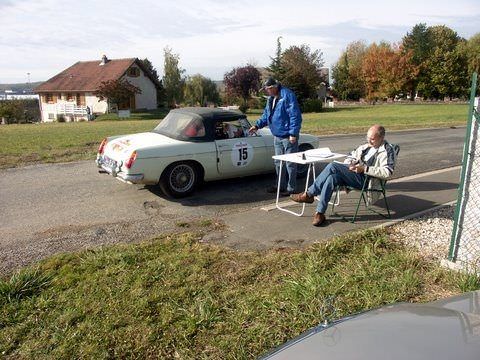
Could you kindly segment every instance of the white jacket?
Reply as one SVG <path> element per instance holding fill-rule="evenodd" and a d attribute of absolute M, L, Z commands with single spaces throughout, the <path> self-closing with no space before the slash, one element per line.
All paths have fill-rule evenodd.
<path fill-rule="evenodd" d="M 381 181 L 387 180 L 393 173 L 396 161 L 396 157 L 397 155 L 395 147 L 386 141 L 378 148 L 376 153 L 367 160 L 365 160 L 365 157 L 369 151 L 371 146 L 367 143 L 360 146 L 350 154 L 346 161 L 358 161 L 366 165 L 364 174 L 370 176 L 368 187 L 369 190 L 377 189 L 375 190 L 381 189 Z M 373 192 L 369 191 L 367 194 L 367 202 L 370 204 L 376 201 L 381 193 L 377 192 Z"/>

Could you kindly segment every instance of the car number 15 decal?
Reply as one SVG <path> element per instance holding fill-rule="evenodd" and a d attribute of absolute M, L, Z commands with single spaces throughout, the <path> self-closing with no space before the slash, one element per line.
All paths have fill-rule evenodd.
<path fill-rule="evenodd" d="M 231 160 L 234 167 L 243 167 L 248 165 L 252 160 L 254 156 L 254 150 L 252 146 L 248 143 L 244 141 L 239 141 L 233 145 L 231 156 Z"/>

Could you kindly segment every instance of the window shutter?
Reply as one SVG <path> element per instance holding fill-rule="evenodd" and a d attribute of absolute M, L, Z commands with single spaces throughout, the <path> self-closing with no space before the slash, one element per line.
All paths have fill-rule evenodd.
<path fill-rule="evenodd" d="M 79 106 L 83 106 L 86 105 L 85 96 L 84 94 L 77 93 L 76 96 L 77 105 Z"/>

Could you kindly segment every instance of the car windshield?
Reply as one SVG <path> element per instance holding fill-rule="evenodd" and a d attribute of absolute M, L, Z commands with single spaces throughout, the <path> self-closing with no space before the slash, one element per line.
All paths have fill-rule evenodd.
<path fill-rule="evenodd" d="M 204 137 L 205 135 L 205 129 L 202 117 L 190 114 L 185 114 L 177 112 L 170 112 L 153 131 L 154 132 L 174 138 L 179 138 L 184 139 Z"/>

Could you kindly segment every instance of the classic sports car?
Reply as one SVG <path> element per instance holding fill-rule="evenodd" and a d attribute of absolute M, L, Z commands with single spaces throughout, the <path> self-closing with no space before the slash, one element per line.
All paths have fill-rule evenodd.
<path fill-rule="evenodd" d="M 170 111 L 160 124 L 150 132 L 106 138 L 102 141 L 97 154 L 96 163 L 102 172 L 107 172 L 123 182 L 139 184 L 159 184 L 163 192 L 174 197 L 183 197 L 192 193 L 200 182 L 246 176 L 274 171 L 272 155 L 274 154 L 273 137 L 269 129 L 260 129 L 254 136 L 247 133 L 251 125 L 244 114 L 240 112 L 215 108 L 182 108 Z M 302 151 L 318 147 L 318 137 L 301 133 L 299 148 Z M 306 167 L 298 167 L 299 176 L 305 175 Z"/>

